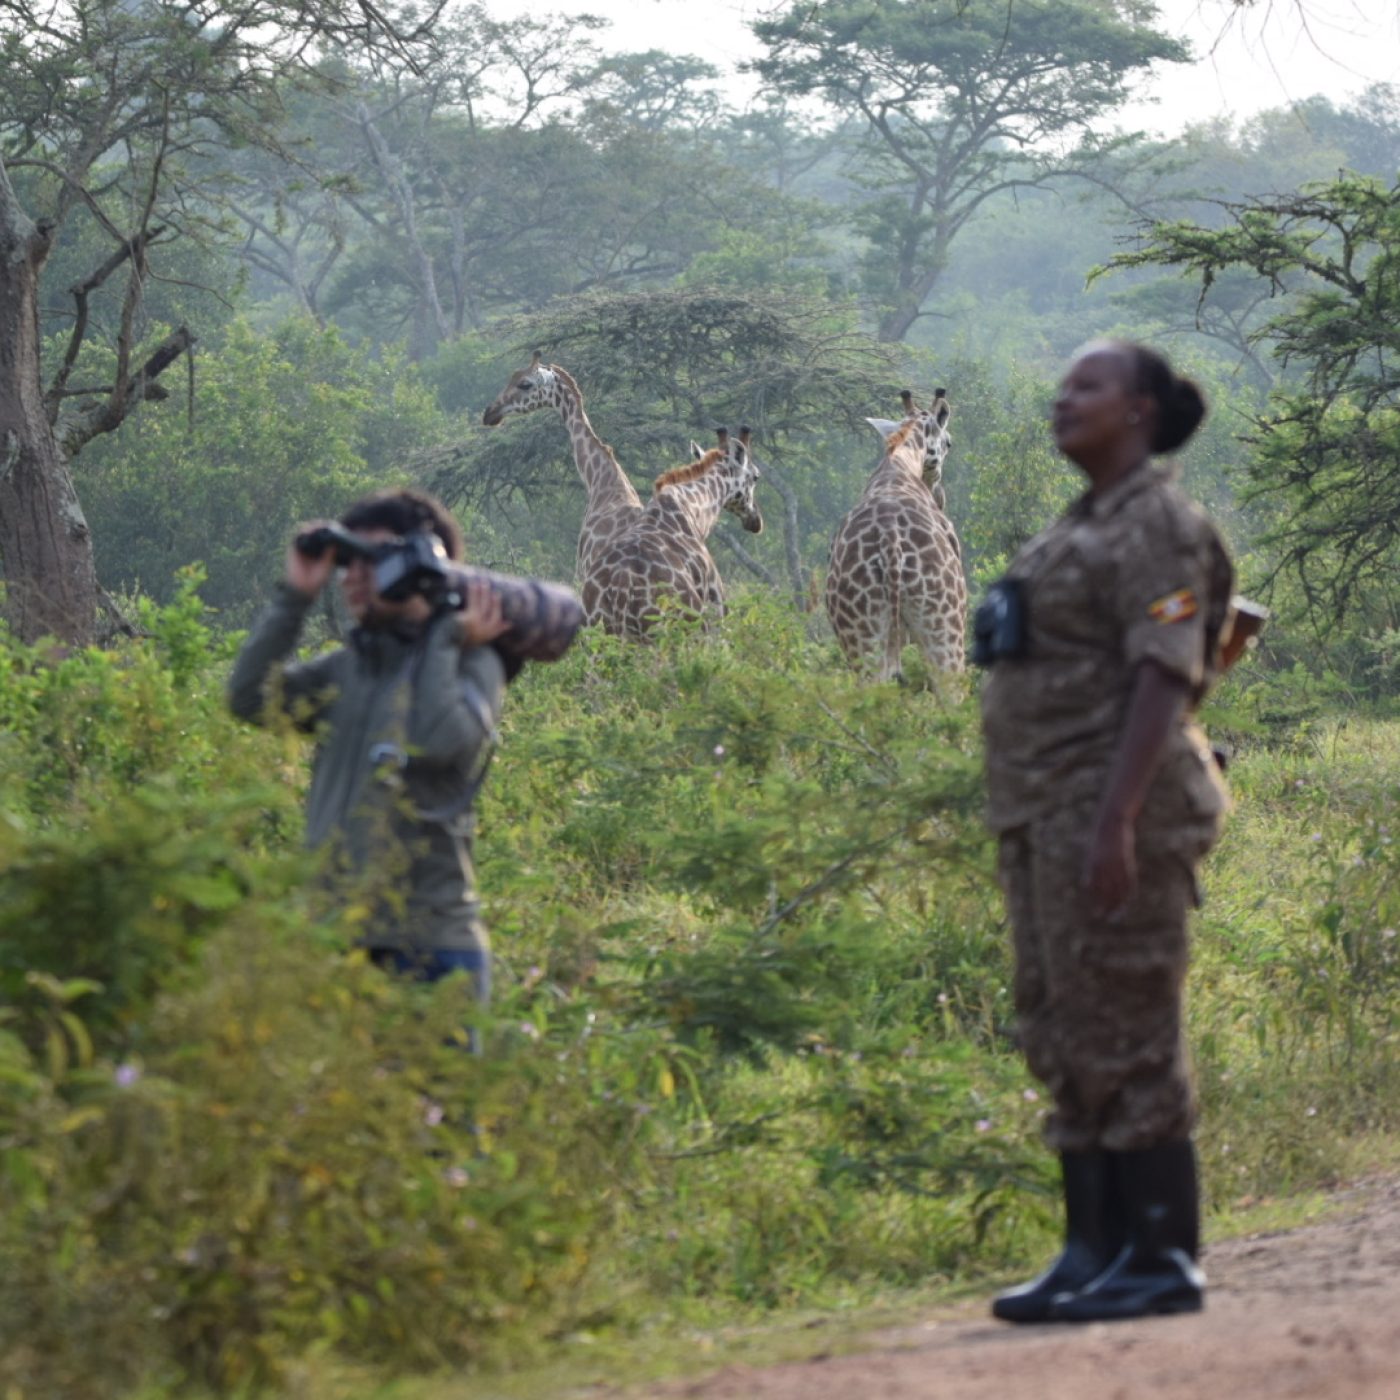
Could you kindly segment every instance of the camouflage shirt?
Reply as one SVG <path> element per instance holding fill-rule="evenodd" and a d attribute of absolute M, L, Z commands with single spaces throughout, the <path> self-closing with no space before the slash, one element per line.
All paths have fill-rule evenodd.
<path fill-rule="evenodd" d="M 1173 485 L 1165 472 L 1146 463 L 1099 495 L 1085 493 L 1061 519 L 1030 541 L 1017 555 L 1007 575 L 1022 581 L 1028 616 L 1026 656 L 994 663 L 982 691 L 990 827 L 997 832 L 1015 828 L 1064 805 L 1083 802 L 1102 792 L 1121 734 L 1137 666 L 1148 659 L 1189 683 L 1194 707 L 1214 678 L 1216 645 L 1231 597 L 1232 568 L 1223 543 L 1211 521 Z M 1218 822 L 1225 798 L 1203 737 L 1186 716 L 1171 735 L 1141 820 Z"/>

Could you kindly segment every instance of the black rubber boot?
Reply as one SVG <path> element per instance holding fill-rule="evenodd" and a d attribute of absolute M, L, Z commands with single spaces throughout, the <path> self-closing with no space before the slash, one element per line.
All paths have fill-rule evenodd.
<path fill-rule="evenodd" d="M 1109 1154 L 1099 1150 L 1061 1153 L 1066 1222 L 1064 1249 L 1049 1269 L 1036 1279 L 999 1295 L 992 1304 L 993 1316 L 1010 1322 L 1028 1323 L 1050 1321 L 1052 1302 L 1058 1296 L 1076 1291 L 1100 1275 L 1114 1259 L 1125 1239 L 1121 1228 L 1115 1228 L 1116 1212 L 1111 1209 Z"/>
<path fill-rule="evenodd" d="M 1195 1154 L 1190 1140 L 1181 1140 L 1149 1149 L 1111 1154 L 1116 1198 L 1121 1202 L 1128 1240 L 1110 1266 L 1100 1276 L 1076 1292 L 1067 1291 L 1052 1304 L 1054 1320 L 1075 1321 L 1111 1320 L 1199 1311 L 1203 1307 L 1205 1279 L 1195 1262 L 1199 1251 L 1199 1202 Z"/>

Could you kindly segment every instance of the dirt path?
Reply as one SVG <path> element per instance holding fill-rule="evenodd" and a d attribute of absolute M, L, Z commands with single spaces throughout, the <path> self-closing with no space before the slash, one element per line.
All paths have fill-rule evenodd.
<path fill-rule="evenodd" d="M 1015 1328 L 990 1322 L 983 1304 L 965 1307 L 915 1326 L 873 1334 L 863 1352 L 762 1368 L 729 1367 L 703 1378 L 651 1386 L 645 1396 L 725 1400 L 1053 1400 L 1374 1400 L 1400 1400 L 1400 1180 L 1363 1185 L 1344 1194 L 1345 1215 L 1297 1231 L 1232 1240 L 1211 1248 L 1203 1261 L 1211 1281 L 1207 1309 L 1200 1315 L 1140 1322 Z"/>

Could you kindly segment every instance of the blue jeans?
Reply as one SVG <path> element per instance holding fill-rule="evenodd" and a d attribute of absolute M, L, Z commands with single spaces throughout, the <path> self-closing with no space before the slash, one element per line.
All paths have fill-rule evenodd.
<path fill-rule="evenodd" d="M 491 963 L 489 951 L 484 949 L 432 949 L 411 951 L 388 948 L 376 948 L 369 951 L 370 962 L 383 970 L 408 977 L 416 981 L 433 983 L 455 972 L 465 972 L 471 976 L 479 1006 L 489 1005 L 491 992 Z M 473 1028 L 467 1034 L 472 1053 L 481 1053 L 479 1032 Z"/>

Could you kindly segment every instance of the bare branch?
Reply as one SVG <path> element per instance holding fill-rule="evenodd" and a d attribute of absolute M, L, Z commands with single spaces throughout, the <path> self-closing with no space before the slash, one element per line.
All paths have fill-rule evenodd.
<path fill-rule="evenodd" d="M 742 565 L 776 591 L 781 587 L 780 582 L 776 575 L 750 553 L 740 541 L 736 532 L 727 523 L 721 522 L 714 532 L 715 537 L 727 546 Z"/>
<path fill-rule="evenodd" d="M 129 258 L 142 259 L 146 247 L 164 231 L 164 226 L 156 226 L 127 241 L 87 278 L 69 289 L 76 303 L 75 320 L 65 352 L 64 360 L 45 394 L 46 409 L 50 424 L 56 423 L 60 401 L 65 396 L 65 387 L 76 362 L 87 331 L 89 295 L 106 281 L 109 276 Z"/>
<path fill-rule="evenodd" d="M 111 401 L 114 408 L 124 400 L 129 374 L 130 358 L 133 347 L 135 320 L 143 298 L 146 267 L 145 252 L 150 240 L 139 235 L 131 241 L 130 272 L 117 336 L 115 382 Z M 163 118 L 161 139 L 154 156 L 146 198 L 137 225 L 143 233 L 149 225 L 160 188 L 161 176 L 170 136 L 170 108 L 168 91 L 163 97 Z"/>
<path fill-rule="evenodd" d="M 67 457 L 75 456 L 85 444 L 95 437 L 116 430 L 141 400 L 162 396 L 163 388 L 154 382 L 182 355 L 191 352 L 197 338 L 185 327 L 181 327 L 165 338 L 134 375 L 129 377 L 120 395 L 114 393 L 99 407 L 71 421 L 60 420 L 55 429 Z"/>
<path fill-rule="evenodd" d="M 124 236 L 103 210 L 92 192 L 68 171 L 50 161 L 32 158 L 24 158 L 11 161 L 13 167 L 31 167 L 43 169 L 63 181 L 67 189 L 87 206 L 102 227 L 117 241 L 124 241 Z"/>
<path fill-rule="evenodd" d="M 418 229 L 413 193 L 409 186 L 401 164 L 396 161 L 376 123 L 364 103 L 357 103 L 357 117 L 374 161 L 391 194 L 418 270 L 420 293 L 433 319 L 438 336 L 443 340 L 451 339 L 450 326 L 438 294 L 432 257 L 421 240 Z"/>

